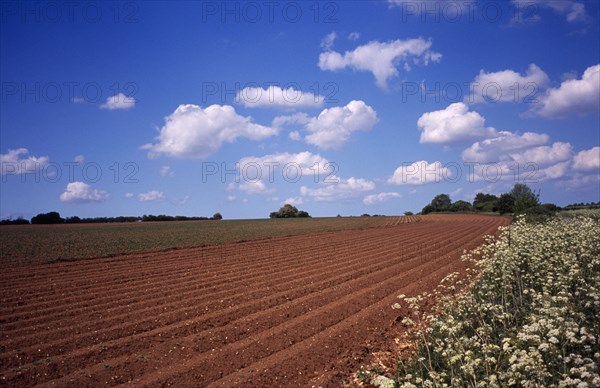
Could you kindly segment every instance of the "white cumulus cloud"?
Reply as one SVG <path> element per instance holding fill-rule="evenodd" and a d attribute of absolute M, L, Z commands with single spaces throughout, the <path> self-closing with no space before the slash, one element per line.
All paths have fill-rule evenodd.
<path fill-rule="evenodd" d="M 430 163 L 424 160 L 423 160 L 412 163 L 405 163 L 397 168 L 394 172 L 392 176 L 388 179 L 388 183 L 398 185 L 420 185 L 432 183 L 438 183 L 448 178 L 452 178 L 452 175 L 448 168 L 444 167 L 441 162 L 437 161 Z"/>
<path fill-rule="evenodd" d="M 321 48 L 325 50 L 330 50 L 332 47 L 337 37 L 337 35 L 335 31 L 333 31 L 327 35 L 322 39 L 321 44 Z"/>
<path fill-rule="evenodd" d="M 164 166 L 162 166 L 159 172 L 161 177 L 173 177 L 175 173 L 174 172 L 170 166 L 166 165 Z"/>
<path fill-rule="evenodd" d="M 67 203 L 80 203 L 103 202 L 110 198 L 110 195 L 107 191 L 94 189 L 89 185 L 83 182 L 72 182 L 67 184 L 65 191 L 60 196 L 60 201 Z"/>
<path fill-rule="evenodd" d="M 135 106 L 136 102 L 135 98 L 126 96 L 122 93 L 107 98 L 106 102 L 100 106 L 101 109 L 114 110 L 127 110 L 132 108 Z"/>
<path fill-rule="evenodd" d="M 353 132 L 371 130 L 378 121 L 377 114 L 374 109 L 363 101 L 359 100 L 354 100 L 342 107 L 334 107 L 322 110 L 320 114 L 316 117 L 311 117 L 304 113 L 298 113 L 291 115 L 277 117 L 273 120 L 272 125 L 277 128 L 283 126 L 296 125 L 300 125 L 304 131 L 308 133 L 304 138 L 305 142 L 323 149 L 339 149 L 349 140 Z M 297 141 L 302 140 L 302 136 L 299 130 L 290 132 L 289 137 L 293 140 Z"/>
<path fill-rule="evenodd" d="M 549 82 L 549 78 L 545 72 L 535 64 L 530 64 L 525 74 L 522 75 L 512 70 L 506 70 L 486 73 L 483 69 L 470 84 L 470 89 L 471 95 L 469 101 L 474 103 L 493 102 L 532 102 L 539 94 L 540 90 L 545 88 Z"/>
<path fill-rule="evenodd" d="M 526 132 L 521 135 L 506 131 L 499 131 L 496 137 L 491 138 L 475 143 L 462 152 L 462 159 L 467 162 L 488 163 L 494 163 L 502 159 L 511 152 L 513 152 L 536 146 L 542 145 L 547 143 L 549 139 L 549 135 L 530 132 Z"/>
<path fill-rule="evenodd" d="M 317 117 L 312 119 L 304 128 L 308 133 L 304 140 L 309 144 L 311 144 L 323 149 L 340 149 L 350 138 L 352 133 L 358 131 L 366 131 L 371 130 L 378 121 L 377 115 L 374 109 L 362 101 L 353 100 L 343 107 L 335 107 L 323 110 Z"/>
<path fill-rule="evenodd" d="M 485 119 L 478 112 L 470 111 L 467 105 L 460 103 L 454 103 L 442 110 L 424 113 L 418 120 L 417 124 L 421 131 L 420 143 L 450 143 L 486 137 L 495 134 L 495 130 L 490 127 L 485 127 Z"/>
<path fill-rule="evenodd" d="M 163 192 L 155 190 L 154 190 L 147 192 L 138 194 L 138 201 L 143 202 L 147 202 L 164 200 L 165 196 Z"/>
<path fill-rule="evenodd" d="M 165 125 L 159 129 L 159 135 L 156 139 L 158 143 L 145 145 L 141 148 L 149 151 L 149 157 L 156 157 L 163 154 L 179 158 L 205 158 L 217 152 L 224 143 L 231 143 L 242 137 L 254 140 L 261 140 L 278 134 L 278 129 L 264 126 L 253 123 L 251 118 L 238 115 L 232 106 L 212 105 L 206 108 L 191 104 L 185 104 L 179 106 L 173 113 L 165 118 Z"/>
<path fill-rule="evenodd" d="M 347 179 L 337 178 L 336 176 L 337 183 L 321 183 L 320 187 L 312 188 L 302 186 L 300 191 L 302 197 L 309 198 L 316 201 L 330 202 L 355 198 L 365 192 L 373 190 L 375 188 L 375 184 L 371 181 L 365 179 L 352 177 Z"/>
<path fill-rule="evenodd" d="M 556 142 L 549 146 L 543 146 L 533 147 L 520 152 L 513 152 L 509 153 L 510 158 L 514 161 L 522 165 L 533 163 L 537 165 L 548 165 L 564 161 L 571 159 L 573 153 L 571 143 Z"/>
<path fill-rule="evenodd" d="M 276 174 L 282 174 L 284 179 L 288 181 L 294 181 L 297 179 L 296 175 L 313 178 L 333 173 L 335 167 L 325 158 L 307 151 L 296 153 L 279 153 L 267 155 L 260 157 L 244 157 L 238 161 L 241 179 L 246 180 L 266 180 L 271 181 L 281 176 Z"/>
<path fill-rule="evenodd" d="M 371 205 L 386 202 L 393 199 L 397 199 L 402 197 L 400 193 L 394 192 L 382 192 L 382 193 L 370 195 L 366 196 L 363 200 L 363 203 L 367 205 Z"/>
<path fill-rule="evenodd" d="M 399 75 L 397 68 L 399 64 L 411 62 L 415 64 L 422 63 L 427 66 L 430 61 L 435 62 L 441 60 L 442 54 L 435 52 L 431 50 L 432 42 L 421 38 L 404 40 L 395 40 L 387 42 L 383 42 L 373 41 L 342 54 L 335 51 L 327 51 L 320 54 L 318 65 L 321 70 L 325 70 L 334 71 L 349 68 L 356 71 L 367 71 L 372 73 L 375 77 L 377 86 L 381 88 L 387 88 L 388 80 Z"/>
<path fill-rule="evenodd" d="M 258 87 L 247 87 L 239 91 L 236 96 L 236 102 L 241 104 L 248 108 L 274 107 L 275 108 L 300 108 L 321 107 L 324 103 L 325 97 L 290 87 L 283 89 L 278 86 L 270 86 L 266 89 Z"/>
<path fill-rule="evenodd" d="M 598 173 L 600 173 L 600 147 L 596 146 L 588 150 L 581 151 L 575 155 L 574 159 L 573 168 L 577 170 L 594 170 Z"/>
<path fill-rule="evenodd" d="M 49 163 L 49 159 L 47 156 L 37 157 L 33 155 L 29 156 L 29 151 L 25 148 L 20 148 L 16 149 L 9 149 L 6 154 L 0 154 L 0 175 L 16 175 L 36 173 L 45 168 Z"/>
<path fill-rule="evenodd" d="M 600 112 L 600 64 L 589 67 L 585 70 L 581 79 L 572 79 L 562 82 L 558 88 L 554 88 L 548 89 L 544 95 L 540 97 L 540 101 L 533 107 L 532 112 L 537 115 L 548 118 L 560 118 L 575 115 L 583 115 Z"/>
<path fill-rule="evenodd" d="M 259 180 L 249 180 L 247 181 L 243 181 L 239 183 L 232 182 L 228 185 L 227 190 L 236 190 L 245 192 L 248 194 L 259 194 L 268 193 L 274 190 L 268 188 L 263 181 Z"/>

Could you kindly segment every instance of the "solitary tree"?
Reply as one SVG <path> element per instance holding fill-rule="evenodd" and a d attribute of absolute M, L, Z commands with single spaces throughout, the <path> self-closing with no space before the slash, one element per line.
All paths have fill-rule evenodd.
<path fill-rule="evenodd" d="M 218 212 L 216 213 L 212 216 L 213 221 L 214 220 L 222 220 L 223 216 Z"/>
<path fill-rule="evenodd" d="M 272 218 L 292 218 L 307 217 L 311 217 L 306 211 L 300 211 L 294 206 L 290 204 L 286 204 L 280 208 L 278 212 L 271 212 L 269 216 Z"/>
<path fill-rule="evenodd" d="M 539 194 L 534 193 L 526 184 L 516 183 L 513 188 L 509 194 L 514 200 L 514 212 L 517 213 L 521 212 L 526 209 L 540 205 L 539 198 Z"/>

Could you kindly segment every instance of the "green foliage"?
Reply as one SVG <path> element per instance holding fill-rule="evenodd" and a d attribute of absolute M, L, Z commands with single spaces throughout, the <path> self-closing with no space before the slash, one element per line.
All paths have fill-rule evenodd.
<path fill-rule="evenodd" d="M 472 205 L 468 202 L 463 200 L 459 200 L 453 203 L 452 203 L 449 209 L 450 211 L 455 212 L 467 212 L 472 211 Z"/>
<path fill-rule="evenodd" d="M 503 193 L 497 201 L 496 207 L 500 214 L 513 213 L 514 211 L 515 204 L 515 200 L 513 196 L 512 195 L 508 193 Z"/>
<path fill-rule="evenodd" d="M 411 211 L 405 211 L 404 214 L 406 216 L 411 216 L 415 214 Z"/>
<path fill-rule="evenodd" d="M 10 218 L 1 220 L 0 223 L 0 225 L 23 225 L 30 224 L 30 221 L 22 218 L 23 217 L 18 217 L 20 218 L 14 219 Z"/>
<path fill-rule="evenodd" d="M 486 244 L 463 257 L 479 269 L 467 271 L 466 281 L 461 281 L 456 273 L 445 278 L 433 295 L 426 294 L 411 298 L 399 296 L 408 306 L 410 313 L 401 321 L 410 328 L 416 355 L 399 363 L 398 378 L 400 387 L 476 387 L 551 387 L 570 386 L 585 387 L 600 386 L 600 350 L 598 343 L 600 330 L 600 222 L 588 218 L 552 219 L 542 224 L 529 224 L 522 215 L 510 226 L 502 228 L 499 239 L 488 238 Z M 421 310 L 422 304 L 432 298 L 438 299 L 438 313 L 434 314 Z M 474 281 L 473 287 L 465 294 L 459 291 Z M 403 308 L 398 302 L 392 308 Z"/>
<path fill-rule="evenodd" d="M 212 216 L 213 221 L 214 220 L 221 220 L 223 219 L 223 215 L 222 217 L 221 213 L 218 212 L 216 213 Z"/>
<path fill-rule="evenodd" d="M 424 215 L 434 212 L 435 210 L 431 204 L 428 204 L 422 209 L 421 214 Z"/>
<path fill-rule="evenodd" d="M 496 204 L 498 197 L 492 194 L 478 193 L 475 197 L 473 203 L 473 207 L 475 211 L 482 212 L 493 212 L 497 211 Z"/>
<path fill-rule="evenodd" d="M 526 209 L 532 208 L 540 205 L 539 198 L 539 194 L 534 193 L 526 184 L 516 183 L 513 188 L 509 194 L 513 197 L 514 201 L 514 213 L 522 213 Z"/>
<path fill-rule="evenodd" d="M 59 213 L 57 212 L 51 212 L 47 213 L 41 213 L 37 215 L 31 219 L 31 224 L 61 224 L 65 222 L 66 221 L 62 218 L 61 218 Z"/>
<path fill-rule="evenodd" d="M 305 211 L 300 211 L 295 207 L 290 204 L 286 204 L 280 208 L 278 212 L 271 212 L 269 216 L 271 218 L 306 218 L 311 216 Z"/>
<path fill-rule="evenodd" d="M 585 217 L 590 218 L 596 220 L 600 220 L 600 208 L 579 208 L 572 210 L 563 210 L 558 213 L 560 217 L 567 218 Z"/>
<path fill-rule="evenodd" d="M 447 211 L 449 210 L 452 203 L 452 202 L 449 195 L 445 194 L 439 194 L 434 197 L 431 203 L 431 205 L 436 212 Z"/>

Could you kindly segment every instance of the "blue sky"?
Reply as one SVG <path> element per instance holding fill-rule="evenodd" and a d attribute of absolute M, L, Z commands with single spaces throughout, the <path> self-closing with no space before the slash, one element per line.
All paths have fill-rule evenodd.
<path fill-rule="evenodd" d="M 0 148 L 1 160 L 0 217 L 31 217 L 39 212 L 58 211 L 64 216 L 106 216 L 151 214 L 210 215 L 218 211 L 226 218 L 261 218 L 288 201 L 316 216 L 391 214 L 420 210 L 435 194 L 448 193 L 453 200 L 472 200 L 476 192 L 503 193 L 520 181 L 541 192 L 541 200 L 562 205 L 600 200 L 600 31 L 598 2 L 577 0 L 447 1 L 393 1 L 165 2 L 2 2 L 0 30 L 0 75 L 1 81 Z"/>

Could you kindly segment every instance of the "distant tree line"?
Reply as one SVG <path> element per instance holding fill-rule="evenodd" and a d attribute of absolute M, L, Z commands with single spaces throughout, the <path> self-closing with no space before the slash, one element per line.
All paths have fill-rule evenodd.
<path fill-rule="evenodd" d="M 509 213 L 518 214 L 524 213 L 541 217 L 553 214 L 553 213 L 562 209 L 554 204 L 541 204 L 539 198 L 539 192 L 535 192 L 525 184 L 516 183 L 510 192 L 504 193 L 499 196 L 491 194 L 481 193 L 477 193 L 472 204 L 466 201 L 460 200 L 453 203 L 448 194 L 440 194 L 435 196 L 431 202 L 422 209 L 421 214 L 427 214 L 437 212 L 484 212 L 505 214 Z"/>
<path fill-rule="evenodd" d="M 69 224 L 92 223 L 113 223 L 136 222 L 150 222 L 173 221 L 185 221 L 208 220 L 220 220 L 224 217 L 219 213 L 215 213 L 212 217 L 197 217 L 179 216 L 157 215 L 129 216 L 107 217 L 81 218 L 77 216 L 62 218 L 58 212 L 51 212 L 47 213 L 41 213 L 33 217 L 30 221 L 22 218 L 12 219 L 7 219 L 0 221 L 0 225 L 40 224 Z"/>
<path fill-rule="evenodd" d="M 590 202 L 588 203 L 578 203 L 570 204 L 564 207 L 563 208 L 563 209 L 568 210 L 591 209 L 596 209 L 600 208 L 600 202 Z"/>
<path fill-rule="evenodd" d="M 310 217 L 309 213 L 305 211 L 299 210 L 294 206 L 290 204 L 286 204 L 280 208 L 277 212 L 271 212 L 269 216 L 271 218 L 308 218 Z"/>

